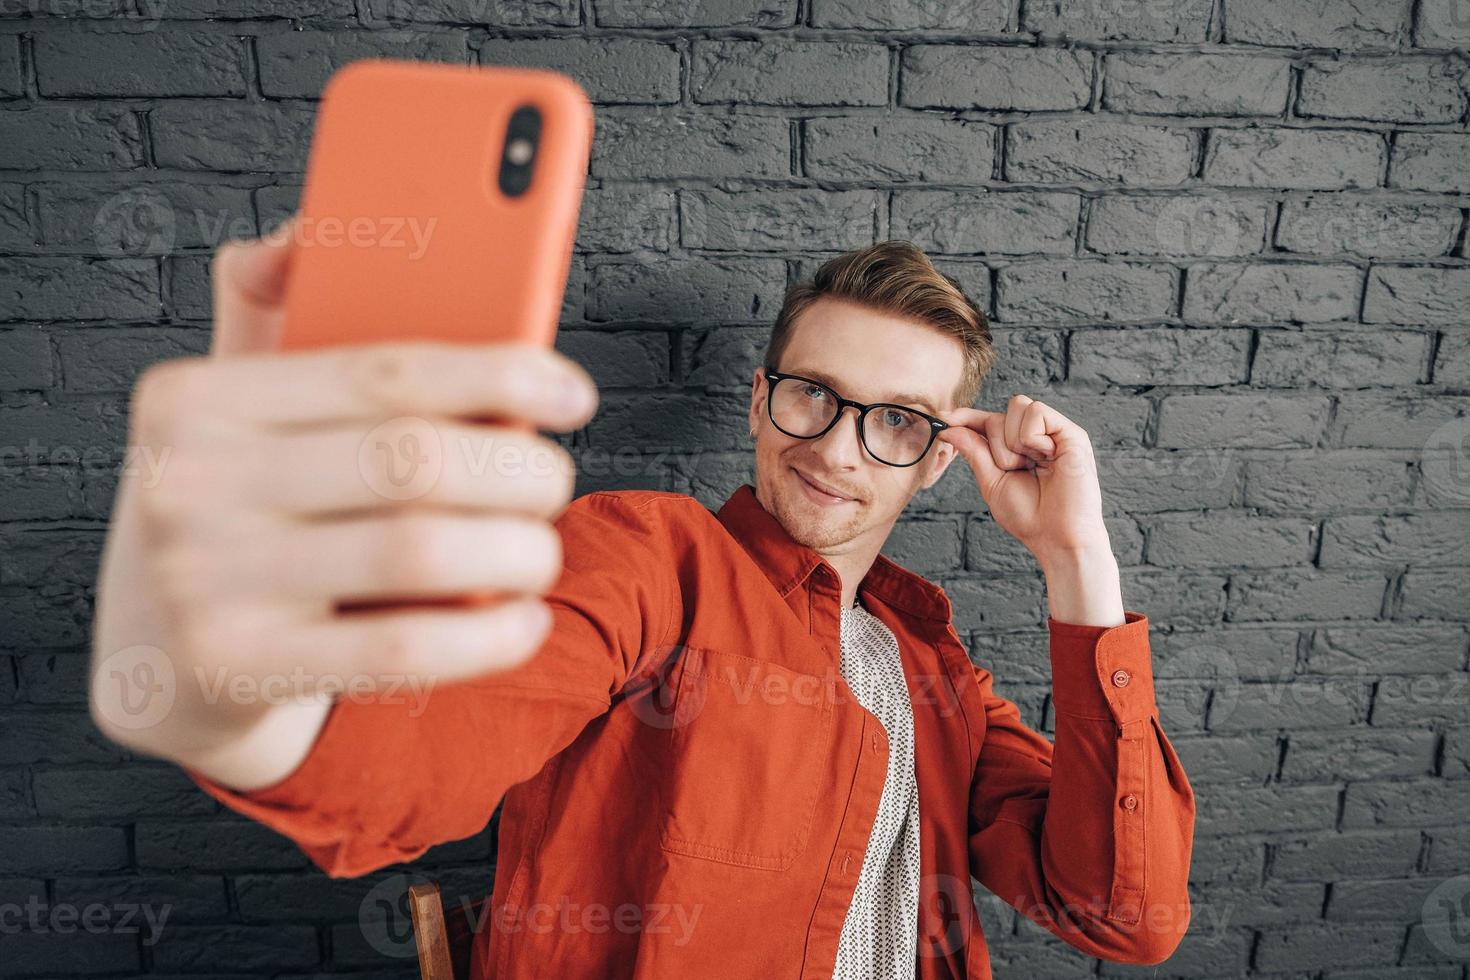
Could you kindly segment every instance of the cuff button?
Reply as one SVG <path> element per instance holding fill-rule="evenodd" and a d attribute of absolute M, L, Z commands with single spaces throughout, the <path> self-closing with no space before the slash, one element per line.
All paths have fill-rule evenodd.
<path fill-rule="evenodd" d="M 1132 678 L 1128 670 L 1120 669 L 1113 672 L 1111 679 L 1115 687 L 1126 687 Z"/>
<path fill-rule="evenodd" d="M 1136 796 L 1132 794 L 1128 794 L 1122 799 L 1121 804 L 1124 809 L 1130 812 L 1136 810 L 1138 803 Z"/>

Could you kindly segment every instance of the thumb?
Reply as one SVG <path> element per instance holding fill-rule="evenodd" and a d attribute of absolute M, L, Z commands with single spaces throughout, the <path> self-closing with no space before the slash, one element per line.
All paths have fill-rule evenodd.
<path fill-rule="evenodd" d="M 1002 477 L 1005 471 L 995 462 L 987 438 L 980 432 L 963 424 L 953 424 L 941 432 L 939 438 L 950 442 L 969 465 L 981 488 L 983 497 L 988 495 L 989 491 Z"/>
<path fill-rule="evenodd" d="M 296 218 L 295 214 L 261 238 L 229 240 L 217 249 L 210 266 L 214 315 L 211 356 L 224 356 L 277 349 L 280 343 L 284 318 L 283 300 L 289 269 Z"/>

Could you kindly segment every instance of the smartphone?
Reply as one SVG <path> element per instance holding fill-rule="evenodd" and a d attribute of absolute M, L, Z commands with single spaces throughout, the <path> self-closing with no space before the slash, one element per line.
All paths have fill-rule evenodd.
<path fill-rule="evenodd" d="M 282 351 L 416 339 L 476 344 L 504 341 L 554 345 L 595 128 L 593 108 L 582 87 L 566 75 L 551 70 L 368 58 L 349 63 L 328 78 L 316 116 L 284 297 Z M 491 601 L 499 594 L 479 594 L 442 601 L 457 604 Z M 504 424 L 530 429 L 529 423 L 505 419 Z M 353 608 L 401 603 L 354 603 Z M 440 600 L 414 600 L 410 604 L 441 604 Z"/>

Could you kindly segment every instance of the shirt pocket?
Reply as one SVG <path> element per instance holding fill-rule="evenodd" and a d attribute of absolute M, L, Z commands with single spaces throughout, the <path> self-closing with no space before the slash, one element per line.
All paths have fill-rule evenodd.
<path fill-rule="evenodd" d="M 800 672 L 766 661 L 705 648 L 686 647 L 674 671 L 678 675 L 668 742 L 670 764 L 666 774 L 665 816 L 660 843 L 665 852 L 750 868 L 784 871 L 805 847 L 811 831 L 823 767 L 827 764 L 832 736 L 832 695 L 819 676 Z"/>

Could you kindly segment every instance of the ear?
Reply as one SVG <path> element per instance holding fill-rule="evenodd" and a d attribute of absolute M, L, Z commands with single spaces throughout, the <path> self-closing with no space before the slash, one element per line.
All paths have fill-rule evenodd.
<path fill-rule="evenodd" d="M 748 430 L 757 430 L 764 413 L 765 391 L 764 386 L 766 384 L 763 367 L 757 366 L 753 373 L 751 399 L 748 415 Z"/>
<path fill-rule="evenodd" d="M 956 447 L 952 443 L 936 439 L 936 443 L 932 450 L 934 458 L 929 462 L 929 471 L 920 489 L 929 489 L 939 480 L 957 455 Z"/>

